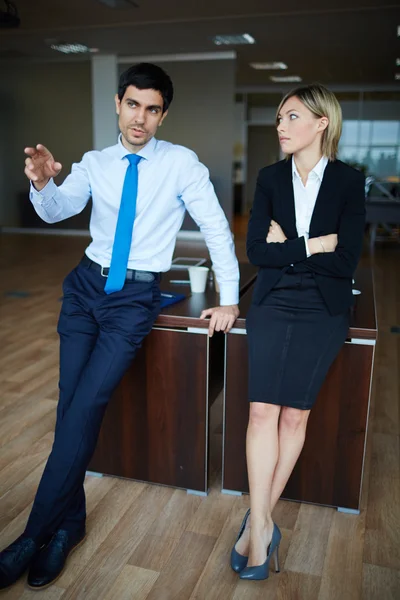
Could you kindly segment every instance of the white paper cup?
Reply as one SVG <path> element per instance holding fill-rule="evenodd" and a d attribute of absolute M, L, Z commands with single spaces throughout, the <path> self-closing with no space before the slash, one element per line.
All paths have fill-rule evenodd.
<path fill-rule="evenodd" d="M 191 288 L 192 293 L 204 293 L 206 287 L 209 269 L 206 267 L 198 266 L 200 267 L 189 267 L 188 272 L 189 270 L 189 276 Z"/>

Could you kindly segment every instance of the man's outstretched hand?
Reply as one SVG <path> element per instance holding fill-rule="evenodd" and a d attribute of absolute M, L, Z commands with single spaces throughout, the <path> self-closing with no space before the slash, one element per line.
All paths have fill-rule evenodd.
<path fill-rule="evenodd" d="M 35 148 L 25 147 L 25 154 L 28 156 L 25 161 L 25 174 L 33 183 L 36 189 L 42 190 L 51 178 L 56 176 L 60 173 L 62 166 L 60 163 L 55 161 L 51 153 L 45 146 L 38 144 Z"/>

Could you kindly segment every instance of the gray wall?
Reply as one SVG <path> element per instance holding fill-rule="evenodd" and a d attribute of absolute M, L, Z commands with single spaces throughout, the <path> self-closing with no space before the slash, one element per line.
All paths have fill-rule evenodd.
<path fill-rule="evenodd" d="M 64 166 L 57 182 L 60 183 L 69 172 L 73 162 L 79 161 L 84 152 L 93 148 L 91 81 L 91 66 L 89 62 L 74 63 L 22 64 L 1 62 L 0 70 L 0 226 L 35 226 L 50 227 L 37 218 L 27 196 L 28 184 L 24 174 L 24 146 L 44 143 Z M 174 80 L 175 97 L 168 116 L 160 131 L 160 138 L 192 148 L 208 168 L 221 204 L 229 220 L 232 216 L 232 172 L 234 133 L 234 104 L 235 64 L 234 60 L 160 63 Z M 88 228 L 88 206 L 82 214 L 51 227 Z M 197 227 L 188 218 L 183 228 L 190 229 Z M 129 65 L 120 65 L 121 72 Z"/>
<path fill-rule="evenodd" d="M 8 226 L 31 225 L 29 226 L 45 225 L 37 219 L 28 199 L 28 182 L 24 174 L 24 147 L 41 143 L 47 146 L 62 164 L 63 170 L 57 181 L 61 182 L 71 169 L 72 162 L 79 161 L 84 152 L 92 148 L 91 80 L 90 62 L 79 63 L 23 64 L 1 62 L 0 68 L 0 225 Z M 85 214 L 63 223 L 63 227 L 87 227 L 87 210 Z"/>
<path fill-rule="evenodd" d="M 264 167 L 272 164 L 280 160 L 280 148 L 275 125 L 249 125 L 248 130 L 247 157 L 247 165 L 245 189 L 245 208 L 249 211 L 253 204 L 257 178 L 260 170 Z"/>
<path fill-rule="evenodd" d="M 210 176 L 221 204 L 227 217 L 231 221 L 233 209 L 233 192 L 232 177 L 234 134 L 235 68 L 235 60 L 212 60 L 208 61 L 184 62 L 160 62 L 159 66 L 166 70 L 172 79 L 174 85 L 175 95 L 169 113 L 158 134 L 159 138 L 188 147 L 194 151 L 210 171 Z M 191 219 L 186 219 L 183 228 L 188 229 L 197 228 Z M 121 72 L 129 65 L 120 65 Z"/>

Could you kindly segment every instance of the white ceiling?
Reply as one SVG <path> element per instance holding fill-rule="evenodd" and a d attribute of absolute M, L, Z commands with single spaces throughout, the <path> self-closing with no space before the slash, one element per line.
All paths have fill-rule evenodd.
<path fill-rule="evenodd" d="M 249 66 L 249 62 L 284 61 L 289 67 L 285 74 L 299 75 L 307 82 L 316 80 L 331 85 L 383 87 L 389 86 L 400 91 L 400 81 L 395 82 L 395 72 L 400 73 L 400 67 L 396 67 L 396 58 L 400 58 L 400 39 L 397 35 L 397 28 L 400 23 L 400 2 L 385 3 L 378 0 L 305 0 L 301 1 L 286 0 L 284 6 L 277 0 L 138 0 L 140 7 L 120 10 L 108 8 L 96 0 L 13 0 L 19 9 L 21 25 L 18 29 L 0 31 L 0 59 L 5 60 L 72 60 L 50 49 L 44 41 L 49 38 L 70 42 L 79 42 L 99 49 L 103 53 L 113 53 L 122 56 L 224 51 L 232 47 L 217 47 L 212 42 L 213 35 L 248 32 L 257 40 L 255 45 L 234 47 L 237 53 L 237 87 L 274 85 L 269 81 L 270 72 L 256 71 Z"/>

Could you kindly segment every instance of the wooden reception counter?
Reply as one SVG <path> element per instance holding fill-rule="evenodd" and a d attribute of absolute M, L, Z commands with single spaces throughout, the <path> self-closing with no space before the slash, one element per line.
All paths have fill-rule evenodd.
<path fill-rule="evenodd" d="M 374 352 L 377 335 L 373 284 L 371 268 L 359 268 L 355 276 L 355 287 L 362 292 L 356 296 L 347 340 L 331 368 L 315 405 L 310 415 L 305 445 L 299 460 L 282 496 L 286 499 L 329 505 L 350 512 L 359 511 L 362 479 L 367 431 Z M 230 334 L 226 335 L 226 360 L 224 410 L 223 489 L 227 492 L 248 492 L 248 486 L 245 456 L 245 440 L 249 406 L 247 394 L 248 373 L 247 368 L 247 346 L 245 324 L 246 314 L 251 304 L 252 288 L 240 298 L 240 316 Z"/>

